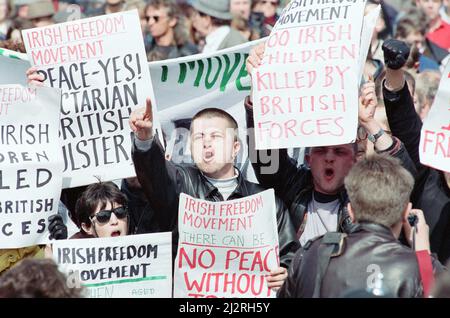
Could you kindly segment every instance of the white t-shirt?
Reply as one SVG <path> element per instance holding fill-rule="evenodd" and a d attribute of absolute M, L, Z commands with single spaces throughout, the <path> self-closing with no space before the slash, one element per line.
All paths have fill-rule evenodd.
<path fill-rule="evenodd" d="M 324 203 L 316 201 L 313 196 L 313 200 L 308 204 L 306 225 L 302 234 L 300 238 L 300 242 L 303 247 L 306 243 L 306 242 L 318 236 L 324 235 L 326 232 L 333 231 L 337 231 L 338 219 L 338 215 L 340 203 L 339 199 L 334 200 L 330 202 Z"/>

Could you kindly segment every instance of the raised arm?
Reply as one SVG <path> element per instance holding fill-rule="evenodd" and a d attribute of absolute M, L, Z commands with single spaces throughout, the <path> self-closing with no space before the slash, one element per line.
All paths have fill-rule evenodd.
<path fill-rule="evenodd" d="M 417 168 L 421 168 L 419 156 L 420 134 L 422 126 L 422 122 L 415 110 L 413 99 L 406 83 L 403 67 L 409 54 L 409 48 L 405 43 L 397 40 L 387 40 L 383 45 L 383 49 L 386 67 L 386 78 L 383 84 L 383 93 L 387 116 L 390 128 L 394 136 L 398 137 L 404 144 L 412 160 Z"/>
<path fill-rule="evenodd" d="M 134 133 L 132 155 L 137 177 L 145 194 L 151 203 L 155 211 L 155 215 L 161 228 L 168 231 L 175 229 L 177 223 L 179 194 L 181 191 L 180 172 L 174 164 L 165 160 L 164 151 L 157 135 L 153 136 L 152 128 L 153 126 L 152 107 L 150 99 L 147 99 L 147 104 L 145 108 L 138 109 L 133 112 L 130 117 L 130 126 Z"/>
<path fill-rule="evenodd" d="M 246 118 L 247 122 L 248 144 L 249 157 L 255 172 L 255 174 L 260 184 L 267 188 L 274 188 L 276 195 L 281 198 L 288 207 L 291 205 L 297 191 L 292 191 L 303 187 L 307 169 L 301 169 L 297 168 L 296 162 L 288 156 L 286 149 L 279 149 L 264 151 L 256 151 L 255 145 L 253 107 L 252 94 L 245 99 Z M 261 64 L 264 55 L 265 47 L 265 42 L 252 49 L 246 62 L 247 70 L 251 77 L 253 69 L 258 68 Z"/>

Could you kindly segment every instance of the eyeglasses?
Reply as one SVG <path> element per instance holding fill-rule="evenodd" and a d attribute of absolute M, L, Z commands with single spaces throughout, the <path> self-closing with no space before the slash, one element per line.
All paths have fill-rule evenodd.
<path fill-rule="evenodd" d="M 114 209 L 108 210 L 104 210 L 100 211 L 90 218 L 91 222 L 95 218 L 98 222 L 99 223 L 103 224 L 109 222 L 109 221 L 113 212 L 118 219 L 123 219 L 127 217 L 128 215 L 128 210 L 126 206 L 122 206 Z"/>
<path fill-rule="evenodd" d="M 149 19 L 152 19 L 156 22 L 154 23 L 158 23 L 159 22 L 161 18 L 164 18 L 161 16 L 145 16 L 145 19 L 147 23 L 151 20 Z"/>
<path fill-rule="evenodd" d="M 279 2 L 277 1 L 272 1 L 262 0 L 260 3 L 263 5 L 267 4 L 271 4 L 273 6 L 278 6 L 279 4 Z"/>

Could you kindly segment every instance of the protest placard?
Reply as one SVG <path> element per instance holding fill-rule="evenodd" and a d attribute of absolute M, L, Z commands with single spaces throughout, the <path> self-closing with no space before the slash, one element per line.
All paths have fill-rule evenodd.
<path fill-rule="evenodd" d="M 438 91 L 431 109 L 423 124 L 419 151 L 420 159 L 421 163 L 434 168 L 448 172 L 450 172 L 450 62 L 447 64 L 442 76 Z"/>
<path fill-rule="evenodd" d="M 175 261 L 174 288 L 174 297 L 192 297 L 196 298 L 207 297 L 273 297 L 275 293 L 267 286 L 266 276 L 274 269 L 279 267 L 279 254 L 274 191 L 272 189 L 241 199 L 218 202 L 200 200 L 184 194 L 180 195 L 178 223 L 179 228 L 179 243 L 177 257 Z"/>
<path fill-rule="evenodd" d="M 63 162 L 60 143 L 58 134 L 60 117 L 59 108 L 61 97 L 60 89 L 24 87 L 19 85 L 0 85 L 0 221 L 0 248 L 19 248 L 47 242 L 49 234 L 48 229 L 48 217 L 58 212 L 58 206 L 61 189 Z"/>
<path fill-rule="evenodd" d="M 56 241 L 53 245 L 53 257 L 61 270 L 67 274 L 69 287 L 83 288 L 86 297 L 94 298 L 167 298 L 172 296 L 172 255 L 171 232 L 133 235 L 119 237 L 65 240 Z"/>
<path fill-rule="evenodd" d="M 381 11 L 381 5 L 379 5 L 374 9 L 373 9 L 366 14 L 363 19 L 363 23 L 361 35 L 361 42 L 359 62 L 358 61 L 359 67 L 358 80 L 361 80 L 363 76 L 364 70 L 365 65 L 370 47 L 374 30 Z"/>
<path fill-rule="evenodd" d="M 326 1 L 294 0 L 286 6 L 267 41 L 262 65 L 252 72 L 256 149 L 266 149 L 343 144 L 353 141 L 356 137 L 358 101 L 360 45 L 360 39 L 365 1 L 361 0 Z"/>
<path fill-rule="evenodd" d="M 38 72 L 44 76 L 46 85 L 61 88 L 63 92 L 61 110 L 61 135 L 64 141 L 63 152 L 65 161 L 63 187 L 74 187 L 96 182 L 98 178 L 105 181 L 135 176 L 132 164 L 130 130 L 128 122 L 130 113 L 136 108 L 145 105 L 146 97 L 152 97 L 152 89 L 150 75 L 146 62 L 146 56 L 138 13 L 135 10 L 84 19 L 22 31 L 30 63 L 40 68 Z"/>

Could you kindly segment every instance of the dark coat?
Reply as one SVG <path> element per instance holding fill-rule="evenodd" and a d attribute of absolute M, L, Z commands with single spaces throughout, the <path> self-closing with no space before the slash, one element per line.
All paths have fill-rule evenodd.
<path fill-rule="evenodd" d="M 162 228 L 173 231 L 175 248 L 178 240 L 178 216 L 179 194 L 183 193 L 201 199 L 211 201 L 225 201 L 219 192 L 204 176 L 196 166 L 181 164 L 177 165 L 165 159 L 163 149 L 156 135 L 148 151 L 142 152 L 133 146 L 132 156 L 138 178 L 142 186 L 144 192 L 152 203 L 158 217 L 158 222 Z M 278 229 L 280 262 L 282 266 L 288 267 L 299 245 L 287 211 L 280 199 L 276 198 L 276 214 Z M 237 199 L 256 194 L 265 190 L 259 185 L 249 182 L 239 175 L 237 188 L 227 200 Z"/>
<path fill-rule="evenodd" d="M 430 237 L 431 251 L 437 254 L 440 261 L 444 263 L 450 258 L 450 190 L 447 185 L 443 173 L 440 171 L 429 167 L 423 166 L 420 162 L 419 154 L 420 136 L 422 123 L 419 117 L 415 111 L 414 104 L 406 84 L 399 92 L 390 92 L 383 86 L 383 93 L 389 125 L 393 134 L 399 138 L 404 144 L 410 156 L 417 168 L 418 172 L 414 189 L 411 198 L 414 207 L 423 210 L 426 221 L 429 227 Z"/>
<path fill-rule="evenodd" d="M 389 228 L 373 223 L 361 223 L 345 238 L 344 249 L 340 256 L 332 257 L 322 280 L 320 298 L 333 298 L 342 297 L 351 292 L 365 290 L 369 287 L 367 282 L 372 281 L 370 277 L 378 268 L 383 275 L 382 288 L 386 296 L 407 298 L 422 297 L 423 291 L 420 274 L 415 252 L 411 249 L 401 244 L 394 236 Z M 288 277 L 276 296 L 284 298 L 313 298 L 318 261 L 318 250 L 321 240 L 317 238 L 311 245 L 307 245 L 297 252 L 288 273 Z"/>

